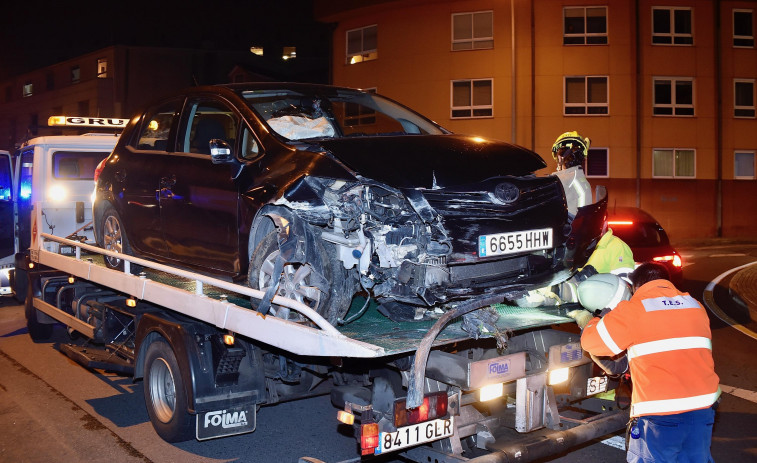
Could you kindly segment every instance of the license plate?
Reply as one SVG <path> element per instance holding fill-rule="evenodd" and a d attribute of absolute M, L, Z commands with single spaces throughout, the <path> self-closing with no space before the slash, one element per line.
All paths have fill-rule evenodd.
<path fill-rule="evenodd" d="M 383 432 L 379 433 L 379 446 L 374 453 L 379 454 L 396 451 L 404 448 L 434 441 L 444 438 L 452 436 L 454 432 L 453 417 L 443 419 L 439 419 L 399 428 L 396 432 Z"/>
<path fill-rule="evenodd" d="M 235 407 L 219 410 L 200 413 L 197 414 L 196 429 L 196 438 L 201 441 L 203 440 L 251 432 L 255 430 L 256 424 L 256 405 L 252 404 L 248 406 Z"/>
<path fill-rule="evenodd" d="M 544 229 L 538 229 L 488 235 L 480 235 L 478 241 L 478 253 L 479 257 L 485 257 L 517 253 L 538 250 L 549 249 L 553 247 L 552 228 L 546 228 Z"/>
<path fill-rule="evenodd" d="M 597 377 L 593 377 L 588 379 L 587 384 L 587 396 L 593 395 L 607 391 L 608 383 L 608 377 L 604 376 Z"/>

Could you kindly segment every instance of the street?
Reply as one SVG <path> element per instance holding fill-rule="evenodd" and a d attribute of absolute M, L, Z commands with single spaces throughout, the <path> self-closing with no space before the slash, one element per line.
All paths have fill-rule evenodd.
<path fill-rule="evenodd" d="M 120 376 L 86 370 L 56 350 L 56 344 L 69 341 L 64 327 L 57 327 L 52 342 L 34 344 L 26 333 L 23 307 L 4 297 L 0 303 L 0 461 L 48 462 L 179 461 L 296 462 L 301 455 L 315 457 L 331 463 L 356 458 L 356 444 L 349 431 L 337 426 L 336 413 L 327 396 L 263 407 L 258 413 L 256 432 L 249 434 L 204 442 L 192 441 L 172 445 L 162 441 L 153 430 L 144 407 L 142 384 Z M 757 350 L 757 340 L 731 327 L 711 313 L 715 362 L 724 393 L 717 415 L 712 450 L 715 461 L 757 461 L 757 437 L 753 431 L 757 416 L 757 371 L 752 357 Z M 757 260 L 757 244 L 715 244 L 706 246 L 677 247 L 684 257 L 684 289 L 700 300 L 709 282 L 730 269 Z M 613 446 L 623 442 L 619 437 L 608 436 L 569 453 L 543 462 L 625 461 L 623 450 Z M 713 291 L 718 308 L 743 325 L 746 331 L 757 332 L 757 323 L 749 320 L 745 309 L 732 301 L 727 289 L 729 279 L 725 277 Z"/>

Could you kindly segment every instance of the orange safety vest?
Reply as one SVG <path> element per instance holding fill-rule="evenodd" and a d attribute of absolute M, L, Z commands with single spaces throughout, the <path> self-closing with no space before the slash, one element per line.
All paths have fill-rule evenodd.
<path fill-rule="evenodd" d="M 597 356 L 614 356 L 627 351 L 633 385 L 631 416 L 675 414 L 710 407 L 720 396 L 719 379 L 714 370 L 709 319 L 703 306 L 687 293 L 680 293 L 671 282 L 664 280 L 655 280 L 645 284 L 638 289 L 629 301 L 623 301 L 613 310 L 602 318 L 593 318 L 584 329 L 580 340 L 583 349 Z"/>

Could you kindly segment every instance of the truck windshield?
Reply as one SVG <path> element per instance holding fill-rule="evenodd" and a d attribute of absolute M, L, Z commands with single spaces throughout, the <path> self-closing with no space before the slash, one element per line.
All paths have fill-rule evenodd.
<path fill-rule="evenodd" d="M 445 130 L 426 118 L 393 101 L 372 93 L 356 91 L 340 90 L 328 95 L 314 93 L 308 94 L 287 89 L 280 90 L 262 90 L 248 91 L 241 93 L 250 106 L 273 131 L 290 140 L 300 140 L 312 138 L 332 138 L 364 136 L 425 134 L 445 134 Z"/>

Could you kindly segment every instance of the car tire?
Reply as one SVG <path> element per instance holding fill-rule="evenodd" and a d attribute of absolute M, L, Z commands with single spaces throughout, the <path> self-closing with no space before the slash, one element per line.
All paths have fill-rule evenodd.
<path fill-rule="evenodd" d="M 335 291 L 334 278 L 329 260 L 320 241 L 315 241 L 315 249 L 307 263 L 285 263 L 282 274 L 277 295 L 284 296 L 301 302 L 315 310 L 332 324 L 335 324 L 339 314 L 340 307 L 332 307 L 333 295 Z M 277 239 L 277 234 L 275 230 L 268 233 L 257 245 L 251 258 L 248 273 L 248 280 L 250 287 L 263 291 L 267 290 L 273 277 L 273 269 L 279 250 Z M 272 303 L 270 312 L 278 317 L 300 322 L 306 321 L 306 317 L 292 310 Z M 318 272 L 328 284 L 328 288 L 318 288 L 310 284 L 310 276 L 312 272 Z M 253 297 L 252 303 L 254 307 L 258 306 L 260 301 Z"/>
<path fill-rule="evenodd" d="M 188 413 L 189 406 L 183 377 L 174 352 L 170 345 L 163 339 L 159 339 L 152 342 L 147 348 L 144 365 L 144 394 L 147 411 L 152 424 L 157 434 L 164 440 L 171 443 L 191 440 L 194 436 L 193 415 Z"/>
<path fill-rule="evenodd" d="M 100 223 L 100 228 L 101 232 L 100 241 L 101 246 L 106 250 L 124 254 L 129 256 L 133 256 L 126 234 L 122 219 L 118 213 L 112 206 L 108 206 L 103 213 Z M 106 267 L 122 271 L 124 270 L 124 260 L 117 258 L 108 256 L 104 256 L 104 260 Z M 135 264 L 131 263 L 130 268 L 132 274 L 136 274 L 141 271 L 141 267 Z"/>
<path fill-rule="evenodd" d="M 37 315 L 39 312 L 33 305 L 34 294 L 32 289 L 33 285 L 27 282 L 27 292 L 24 305 L 25 309 L 25 315 L 27 323 L 27 329 L 31 339 L 35 342 L 44 342 L 49 340 L 52 335 L 54 325 L 42 323 L 37 320 Z"/>

